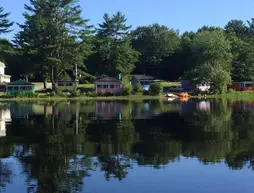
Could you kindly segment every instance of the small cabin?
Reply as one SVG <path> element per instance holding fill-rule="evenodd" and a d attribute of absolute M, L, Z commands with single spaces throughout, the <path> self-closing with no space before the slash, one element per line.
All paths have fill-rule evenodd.
<path fill-rule="evenodd" d="M 235 90 L 239 91 L 244 90 L 249 91 L 247 90 L 252 90 L 253 92 L 254 88 L 254 82 L 252 81 L 244 81 L 240 82 L 233 82 L 231 86 L 232 89 Z"/>
<path fill-rule="evenodd" d="M 68 80 L 64 81 L 66 80 L 62 80 L 57 82 L 57 86 L 59 90 L 68 92 L 72 92 L 76 87 L 77 86 L 76 81 L 70 80 L 66 81 Z"/>
<path fill-rule="evenodd" d="M 155 78 L 151 76 L 143 75 L 132 75 L 132 78 L 131 83 L 133 88 L 134 88 L 139 84 L 141 84 L 144 91 L 145 90 L 149 90 L 150 86 L 155 80 Z"/>
<path fill-rule="evenodd" d="M 105 78 L 100 79 L 96 81 L 95 80 L 96 93 L 106 92 L 113 93 L 121 93 L 122 91 L 122 82 L 118 79 L 113 78 L 109 77 L 105 77 Z"/>
<path fill-rule="evenodd" d="M 181 86 L 185 92 L 191 92 L 197 89 L 203 92 L 208 92 L 210 90 L 211 86 L 211 84 L 209 83 L 196 84 L 196 85 L 191 82 L 187 80 L 182 80 L 181 82 Z"/>
<path fill-rule="evenodd" d="M 11 82 L 6 85 L 6 95 L 11 96 L 9 95 L 23 94 L 34 93 L 35 91 L 34 85 L 31 83 L 21 80 L 16 80 L 18 81 Z"/>

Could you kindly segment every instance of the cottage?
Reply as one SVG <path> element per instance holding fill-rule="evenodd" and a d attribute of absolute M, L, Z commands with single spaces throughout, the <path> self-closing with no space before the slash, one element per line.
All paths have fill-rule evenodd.
<path fill-rule="evenodd" d="M 105 77 L 105 78 L 100 79 L 96 81 L 95 82 L 96 89 L 96 93 L 107 92 L 114 93 L 118 93 L 122 92 L 122 82 L 118 79 L 113 78 L 109 77 Z"/>
<path fill-rule="evenodd" d="M 5 75 L 5 69 L 6 67 L 4 63 L 2 62 L 0 62 L 0 83 L 9 83 L 10 81 L 11 76 L 9 75 Z"/>
<path fill-rule="evenodd" d="M 34 93 L 35 91 L 34 85 L 31 83 L 21 80 L 16 80 L 18 81 L 11 82 L 7 84 L 6 89 L 6 95 L 10 95 L 23 94 Z"/>
<path fill-rule="evenodd" d="M 62 91 L 71 92 L 75 89 L 77 85 L 76 81 L 69 80 L 71 81 L 61 80 L 63 81 L 58 81 L 57 84 L 58 89 Z"/>
<path fill-rule="evenodd" d="M 244 81 L 240 82 L 233 82 L 231 86 L 232 89 L 235 90 L 239 91 L 244 90 L 254 90 L 254 82 L 252 81 Z"/>
<path fill-rule="evenodd" d="M 133 88 L 134 88 L 139 84 L 141 84 L 144 91 L 145 90 L 149 90 L 150 86 L 155 80 L 155 78 L 151 76 L 143 75 L 133 75 L 132 78 L 131 83 Z"/>
<path fill-rule="evenodd" d="M 196 89 L 201 90 L 199 91 L 205 92 L 209 91 L 211 87 L 210 83 L 197 84 L 197 85 L 194 84 L 187 80 L 182 80 L 181 82 L 181 86 L 185 92 L 191 92 L 195 90 Z"/>

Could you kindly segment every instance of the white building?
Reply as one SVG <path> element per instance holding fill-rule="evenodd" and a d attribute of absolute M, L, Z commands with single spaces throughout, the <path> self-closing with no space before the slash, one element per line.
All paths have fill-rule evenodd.
<path fill-rule="evenodd" d="M 0 83 L 9 83 L 10 81 L 11 76 L 9 75 L 5 75 L 5 69 L 6 67 L 4 63 L 2 62 L 0 62 Z"/>

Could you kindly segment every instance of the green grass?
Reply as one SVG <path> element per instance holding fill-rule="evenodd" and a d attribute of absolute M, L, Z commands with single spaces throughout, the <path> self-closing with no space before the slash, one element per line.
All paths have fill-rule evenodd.
<path fill-rule="evenodd" d="M 179 82 L 168 82 L 164 81 L 162 82 L 161 83 L 162 87 L 166 87 L 175 86 L 181 86 L 181 83 Z"/>
<path fill-rule="evenodd" d="M 95 84 L 80 84 L 79 83 L 78 88 L 83 88 L 90 89 L 95 88 Z"/>
<path fill-rule="evenodd" d="M 254 92 L 252 91 L 234 91 L 234 92 L 222 94 L 212 95 L 208 95 L 207 98 L 222 98 L 236 100 L 254 100 Z"/>

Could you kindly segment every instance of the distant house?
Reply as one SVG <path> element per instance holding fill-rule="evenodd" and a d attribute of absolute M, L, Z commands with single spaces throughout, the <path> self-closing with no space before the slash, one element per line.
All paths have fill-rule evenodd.
<path fill-rule="evenodd" d="M 150 86 L 155 80 L 155 78 L 151 76 L 143 75 L 133 75 L 132 78 L 131 83 L 133 88 L 134 88 L 138 85 L 136 84 L 141 84 L 144 90 L 149 90 Z"/>
<path fill-rule="evenodd" d="M 118 79 L 113 78 L 109 77 L 105 77 L 105 78 L 100 79 L 96 81 L 95 82 L 96 89 L 96 93 L 107 92 L 114 93 L 118 93 L 122 92 L 122 82 Z"/>
<path fill-rule="evenodd" d="M 5 75 L 5 69 L 6 67 L 4 63 L 2 62 L 0 62 L 0 83 L 9 83 L 10 81 L 11 76 L 9 75 Z"/>
<path fill-rule="evenodd" d="M 34 85 L 31 83 L 21 80 L 16 80 L 18 81 L 11 82 L 7 84 L 6 89 L 6 95 L 12 95 L 21 94 L 34 93 L 35 91 Z"/>
<path fill-rule="evenodd" d="M 239 91 L 242 90 L 254 90 L 254 82 L 252 81 L 243 81 L 239 82 L 233 82 L 231 86 L 232 89 L 235 90 Z"/>
<path fill-rule="evenodd" d="M 58 89 L 62 91 L 66 91 L 71 92 L 75 89 L 77 84 L 76 85 L 76 81 L 70 80 L 60 80 L 62 81 L 58 81 L 57 84 Z"/>
<path fill-rule="evenodd" d="M 210 90 L 211 86 L 209 83 L 198 84 L 196 85 L 187 80 L 182 80 L 181 82 L 181 86 L 185 92 L 190 92 L 195 90 L 198 89 L 201 91 L 205 92 Z"/>

